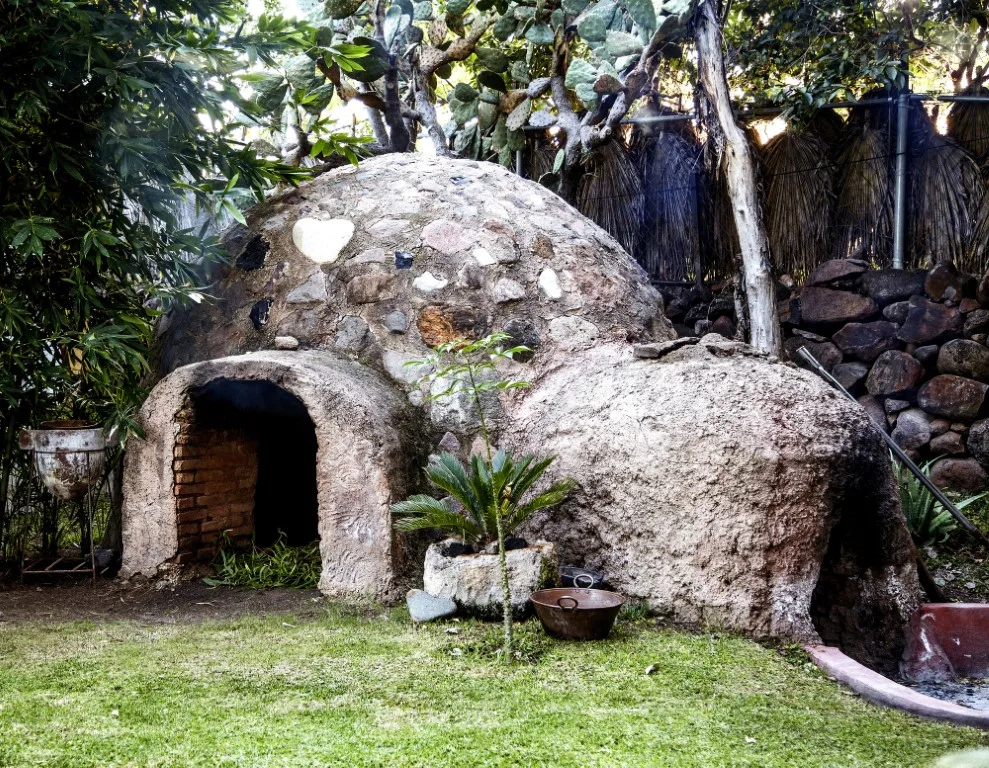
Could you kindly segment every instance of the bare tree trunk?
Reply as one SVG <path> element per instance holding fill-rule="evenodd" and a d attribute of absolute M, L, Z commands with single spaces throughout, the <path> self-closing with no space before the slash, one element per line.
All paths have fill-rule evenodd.
<path fill-rule="evenodd" d="M 776 308 L 775 287 L 772 275 L 769 245 L 758 196 L 754 161 L 744 133 L 735 121 L 730 99 L 721 44 L 721 31 L 713 0 L 700 0 L 695 18 L 695 38 L 698 52 L 701 87 L 709 103 L 708 128 L 712 135 L 723 137 L 727 160 L 726 164 L 727 182 L 741 248 L 742 268 L 750 329 L 750 344 L 758 350 L 775 355 L 782 354 L 782 337 Z"/>

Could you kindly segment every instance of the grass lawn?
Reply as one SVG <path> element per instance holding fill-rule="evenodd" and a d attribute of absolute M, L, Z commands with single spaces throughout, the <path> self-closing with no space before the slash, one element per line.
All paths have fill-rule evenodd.
<path fill-rule="evenodd" d="M 559 643 L 544 639 L 535 621 L 521 627 L 521 644 L 528 661 L 504 669 L 490 654 L 497 641 L 497 626 L 466 623 L 412 628 L 404 611 L 356 612 L 331 606 L 314 618 L 251 618 L 220 622 L 151 625 L 129 622 L 0 624 L 0 766 L 287 766 L 623 766 L 741 766 L 780 767 L 927 766 L 945 752 L 989 743 L 978 731 L 928 723 L 863 703 L 808 666 L 741 638 L 658 630 L 648 622 L 621 622 L 611 641 L 589 644 Z"/>

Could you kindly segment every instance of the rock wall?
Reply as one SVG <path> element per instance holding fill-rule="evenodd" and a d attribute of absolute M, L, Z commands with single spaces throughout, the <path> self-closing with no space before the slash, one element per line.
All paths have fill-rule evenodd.
<path fill-rule="evenodd" d="M 961 273 L 951 263 L 942 263 L 929 270 L 872 270 L 863 261 L 833 260 L 820 265 L 799 289 L 784 277 L 781 286 L 780 315 L 786 334 L 786 355 L 799 364 L 798 350 L 805 346 L 860 402 L 875 422 L 900 444 L 916 462 L 936 459 L 931 476 L 940 486 L 966 490 L 981 490 L 989 481 L 989 404 L 986 397 L 989 386 L 989 281 Z M 681 336 L 715 332 L 731 337 L 735 332 L 734 300 L 730 291 L 717 295 L 694 289 L 667 293 L 667 313 Z"/>

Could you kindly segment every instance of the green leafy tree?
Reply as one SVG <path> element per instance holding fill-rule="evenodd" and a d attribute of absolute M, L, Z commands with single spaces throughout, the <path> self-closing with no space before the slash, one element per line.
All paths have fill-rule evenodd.
<path fill-rule="evenodd" d="M 279 50 L 306 45 L 307 39 L 293 24 L 272 16 L 248 25 L 238 0 L 0 0 L 0 249 L 0 549 L 2 553 L 11 479 L 21 458 L 15 444 L 19 428 L 46 418 L 69 417 L 128 423 L 128 415 L 142 397 L 141 383 L 156 316 L 172 301 L 203 300 L 199 264 L 219 254 L 216 241 L 208 235 L 209 218 L 223 215 L 242 220 L 240 207 L 276 184 L 298 182 L 306 173 L 281 161 L 260 156 L 239 136 L 238 115 L 261 117 L 264 110 L 244 97 L 234 75 L 258 62 L 275 67 Z M 193 200 L 206 222 L 196 229 L 183 228 L 175 212 Z"/>
<path fill-rule="evenodd" d="M 529 493 L 555 458 L 542 458 L 526 455 L 517 460 L 507 451 L 493 451 L 486 411 L 488 398 L 498 392 L 527 387 L 527 382 L 502 378 L 497 371 L 498 364 L 530 350 L 521 346 L 506 348 L 502 346 L 512 338 L 506 333 L 496 333 L 475 341 L 455 341 L 437 346 L 435 355 L 408 364 L 431 369 L 419 382 L 432 386 L 436 382 L 450 382 L 428 396 L 434 401 L 464 395 L 470 398 L 478 412 L 485 451 L 485 455 L 472 454 L 466 467 L 456 456 L 445 452 L 430 462 L 426 470 L 427 478 L 434 487 L 447 494 L 461 506 L 462 511 L 451 508 L 447 503 L 427 495 L 415 495 L 392 506 L 396 529 L 406 532 L 427 529 L 439 529 L 462 537 L 465 542 L 479 545 L 497 540 L 501 578 L 504 633 L 503 655 L 507 664 L 512 658 L 514 638 L 510 583 L 504 539 L 538 511 L 554 507 L 563 502 L 576 485 L 572 480 L 560 480 L 535 495 Z"/>

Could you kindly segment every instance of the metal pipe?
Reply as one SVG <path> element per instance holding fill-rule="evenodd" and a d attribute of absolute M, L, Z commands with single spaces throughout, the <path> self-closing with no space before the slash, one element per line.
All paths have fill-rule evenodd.
<path fill-rule="evenodd" d="M 961 525 L 964 529 L 984 546 L 989 548 L 989 540 L 945 495 L 910 458 L 885 430 L 878 428 L 881 437 L 900 462 L 909 469 L 934 497 Z M 857 403 L 857 401 L 820 363 L 806 347 L 800 347 L 798 353 L 818 374 L 848 399 Z"/>
<path fill-rule="evenodd" d="M 899 95 L 897 107 L 896 171 L 895 182 L 893 249 L 893 269 L 904 269 L 905 261 L 906 212 L 907 200 L 907 165 L 908 135 L 910 108 L 910 92 L 904 91 Z"/>
<path fill-rule="evenodd" d="M 515 159 L 516 171 L 516 175 L 523 176 L 524 165 L 523 158 L 523 150 L 517 150 Z"/>

